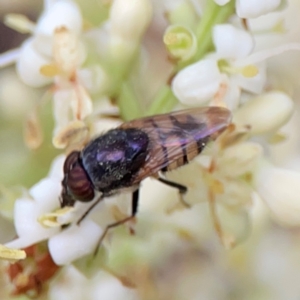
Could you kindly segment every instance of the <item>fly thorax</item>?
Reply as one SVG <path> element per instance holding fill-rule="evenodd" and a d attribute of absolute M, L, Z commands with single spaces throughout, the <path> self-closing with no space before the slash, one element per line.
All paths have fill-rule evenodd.
<path fill-rule="evenodd" d="M 141 130 L 131 128 L 133 129 L 117 129 L 111 130 L 104 135 L 99 137 L 94 140 L 86 147 L 82 153 L 82 162 L 85 169 L 89 175 L 96 189 L 106 193 L 116 189 L 122 188 L 130 185 L 132 176 L 136 173 L 139 168 L 144 164 L 147 153 L 148 141 L 147 135 Z"/>

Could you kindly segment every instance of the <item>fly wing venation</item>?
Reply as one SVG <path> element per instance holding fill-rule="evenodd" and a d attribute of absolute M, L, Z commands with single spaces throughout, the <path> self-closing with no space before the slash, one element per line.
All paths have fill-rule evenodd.
<path fill-rule="evenodd" d="M 186 154 L 187 148 L 193 143 L 199 144 L 203 141 L 206 142 L 209 137 L 224 130 L 229 124 L 231 120 L 231 112 L 225 108 L 217 107 L 205 107 L 203 108 L 196 108 L 178 111 L 166 114 L 151 116 L 126 122 L 119 127 L 122 128 L 137 128 L 147 133 L 149 139 L 148 154 L 145 163 L 136 176 L 136 183 L 149 176 L 155 175 L 161 170 L 176 160 L 182 157 Z"/>

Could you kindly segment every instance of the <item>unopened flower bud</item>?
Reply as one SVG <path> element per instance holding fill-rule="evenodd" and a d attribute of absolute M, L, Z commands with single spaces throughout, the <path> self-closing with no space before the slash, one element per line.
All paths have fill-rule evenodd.
<path fill-rule="evenodd" d="M 232 146 L 225 149 L 223 155 L 218 158 L 218 164 L 223 167 L 219 171 L 228 176 L 237 177 L 242 175 L 247 172 L 251 171 L 255 165 L 255 163 L 262 154 L 263 152 L 262 147 L 258 144 L 250 142 L 243 142 L 245 143 L 240 143 Z"/>
<path fill-rule="evenodd" d="M 117 35 L 123 39 L 134 40 L 139 40 L 149 24 L 152 16 L 152 6 L 150 0 L 126 0 L 128 1 L 120 0 L 114 0 L 110 12 L 111 30 L 113 35 Z"/>
<path fill-rule="evenodd" d="M 171 56 L 177 59 L 182 60 L 186 60 L 192 57 L 195 53 L 197 49 L 197 40 L 193 32 L 186 27 L 178 25 L 174 25 L 168 27 L 164 35 L 163 40 L 165 45 Z"/>
<path fill-rule="evenodd" d="M 233 122 L 238 125 L 245 126 L 251 126 L 251 133 L 254 135 L 265 134 L 277 130 L 287 122 L 291 116 L 293 112 L 294 107 L 293 102 L 287 95 L 281 92 L 277 91 L 273 91 L 262 95 L 255 98 L 246 103 L 246 104 L 236 111 Z"/>
<path fill-rule="evenodd" d="M 300 226 L 300 203 L 299 199 L 300 191 L 300 173 L 294 171 L 278 168 L 266 162 L 263 162 L 255 173 L 253 182 L 254 188 L 270 209 L 276 220 L 283 224 L 291 226 Z"/>

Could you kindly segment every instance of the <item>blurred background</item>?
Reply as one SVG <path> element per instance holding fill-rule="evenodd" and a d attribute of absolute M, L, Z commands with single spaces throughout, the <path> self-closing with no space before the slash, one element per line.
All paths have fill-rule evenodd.
<path fill-rule="evenodd" d="M 0 179 L 1 186 L 7 188 L 21 184 L 27 187 L 29 187 L 42 177 L 47 174 L 50 162 L 57 153 L 51 143 L 51 134 L 53 126 L 52 122 L 51 103 L 48 103 L 43 109 L 42 116 L 44 131 L 46 133 L 45 142 L 38 150 L 33 151 L 28 149 L 24 143 L 23 137 L 24 123 L 29 112 L 41 101 L 46 89 L 32 89 L 21 82 L 16 74 L 14 65 L 0 70 L 0 164 L 1 166 Z M 0 0 L 0 54 L 20 46 L 24 40 L 28 38 L 28 34 L 19 33 L 3 24 L 3 18 L 8 13 L 16 13 L 25 15 L 35 23 L 42 10 L 43 6 L 43 1 L 14 1 Z M 30 168 L 35 168 L 35 172 L 28 172 Z"/>
<path fill-rule="evenodd" d="M 216 300 L 220 299 L 237 300 L 300 300 L 300 232 L 298 228 L 288 229 L 278 225 L 271 220 L 263 208 L 263 214 L 258 214 L 253 224 L 252 232 L 247 241 L 233 250 L 228 251 L 222 248 L 212 230 L 212 238 L 202 249 L 190 247 L 180 247 L 163 262 L 161 270 L 159 258 L 152 278 L 161 290 L 163 299 L 167 299 L 169 292 L 176 287 L 182 286 L 182 296 L 186 290 L 197 290 L 190 295 L 199 295 L 199 289 L 203 292 L 200 298 L 184 298 L 196 300 Z M 45 135 L 43 145 L 36 150 L 29 150 L 26 146 L 23 139 L 24 123 L 30 111 L 36 107 L 43 98 L 49 87 L 39 89 L 28 87 L 21 82 L 16 75 L 15 65 L 0 69 L 0 188 L 3 195 L 21 186 L 28 188 L 45 176 L 54 157 L 62 152 L 54 149 L 52 142 L 53 118 L 51 101 L 44 105 L 41 112 L 42 127 Z M 300 54 L 294 52 L 282 55 L 282 59 L 272 58 L 268 69 L 269 77 L 274 84 L 283 78 L 283 89 L 289 87 L 297 106 L 299 106 L 300 87 Z M 273 147 L 270 151 L 274 159 L 279 165 L 300 171 L 300 158 L 299 154 L 300 146 L 299 119 L 296 113 L 292 120 L 285 126 L 284 131 L 291 137 L 288 143 Z M 43 8 L 43 1 L 37 0 L 0 0 L 0 20 L 8 13 L 17 13 L 24 14 L 35 23 Z M 0 21 L 0 54 L 19 46 L 29 36 L 10 29 Z M 293 28 L 293 34 L 287 37 L 287 41 L 300 41 L 300 0 L 292 0 L 289 14 L 286 18 L 289 28 Z M 279 39 L 278 35 L 268 40 L 268 47 L 278 44 Z M 257 43 L 263 45 L 266 39 L 262 36 L 258 38 Z"/>

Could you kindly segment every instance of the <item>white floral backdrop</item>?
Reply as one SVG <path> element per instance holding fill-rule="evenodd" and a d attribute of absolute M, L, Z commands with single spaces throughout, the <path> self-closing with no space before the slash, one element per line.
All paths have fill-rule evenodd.
<path fill-rule="evenodd" d="M 299 129 L 300 27 L 300 2 L 296 0 L 247 1 L 179 0 L 174 1 L 136 0 L 102 0 L 96 1 L 48 0 L 43 2 L 43 10 L 36 21 L 29 19 L 26 1 L 16 7 L 2 0 L 4 25 L 29 36 L 20 46 L 0 54 L 0 135 L 1 191 L 0 214 L 1 299 L 93 299 L 115 300 L 122 299 L 299 299 L 300 257 L 300 133 Z M 130 194 L 124 193 L 105 199 L 78 226 L 76 222 L 90 204 L 77 202 L 73 208 L 61 209 L 59 201 L 65 156 L 75 149 L 81 149 L 92 137 L 131 119 L 182 109 L 203 106 L 219 106 L 228 108 L 232 114 L 232 124 L 191 163 L 167 174 L 167 178 L 189 187 L 184 199 L 192 207 L 182 208 L 177 191 L 151 178 L 142 181 L 140 202 L 136 220 L 108 232 L 95 257 L 94 251 L 106 226 L 130 214 Z M 6 44 L 1 36 L 0 44 Z"/>

